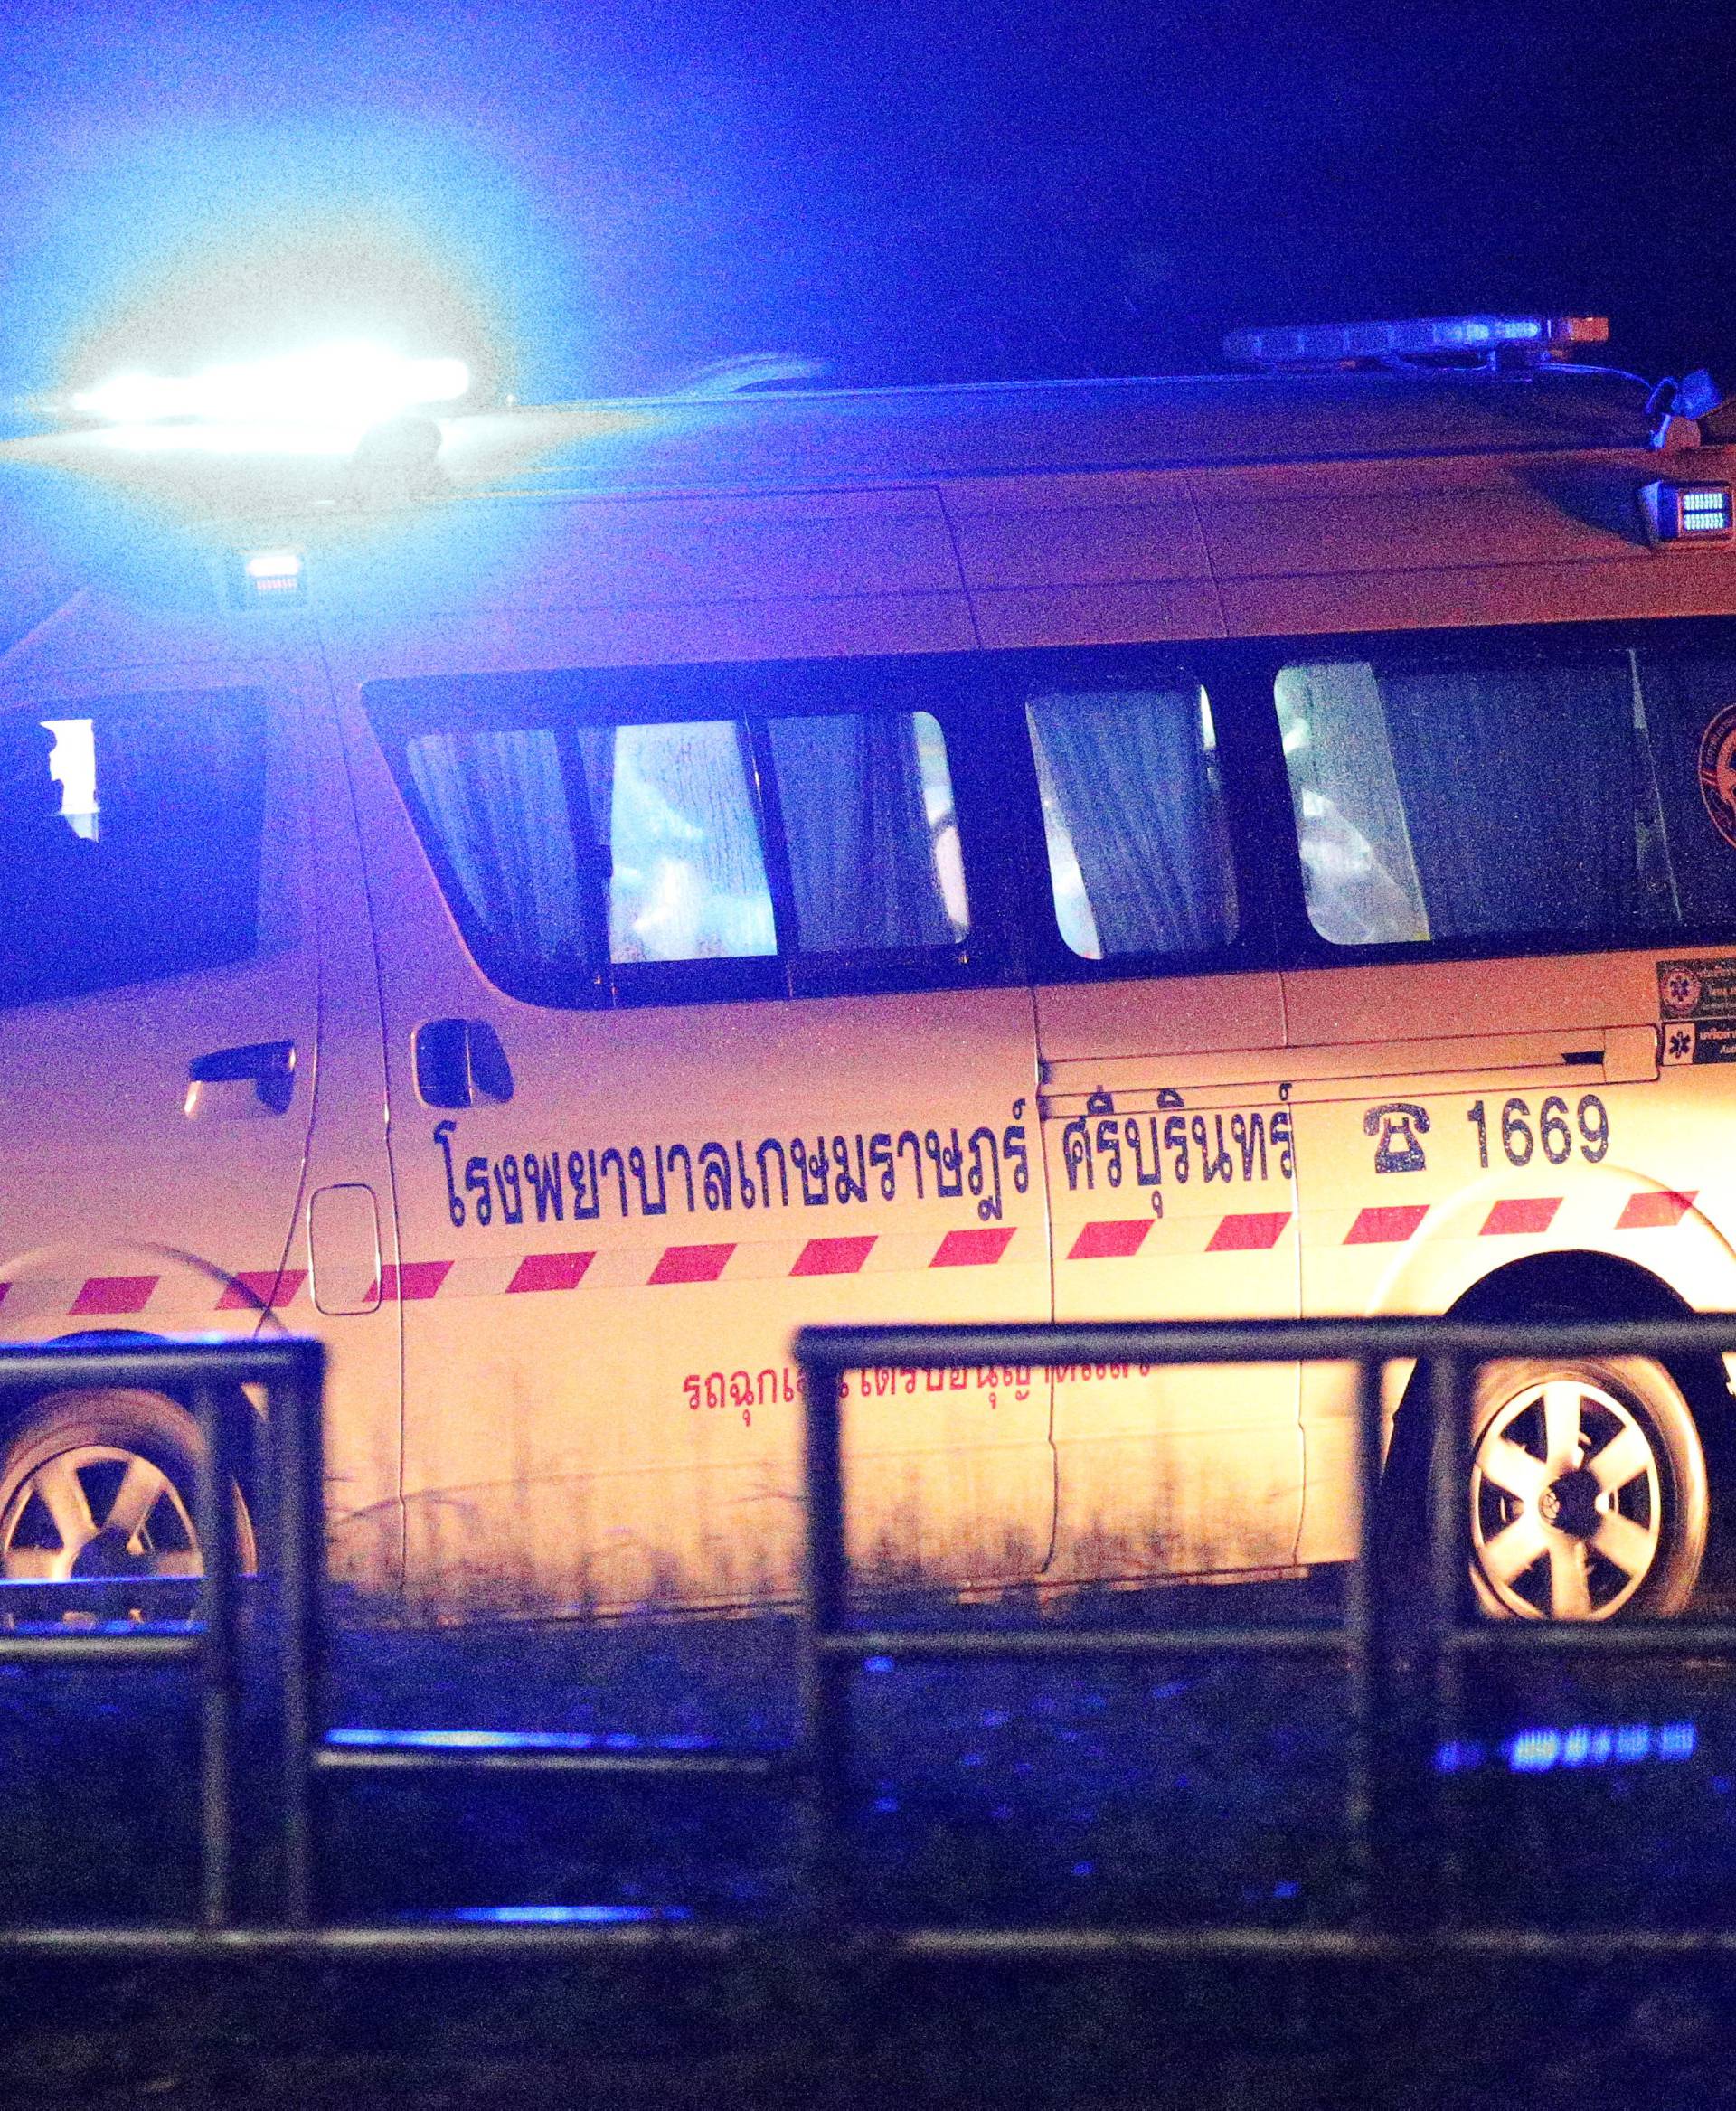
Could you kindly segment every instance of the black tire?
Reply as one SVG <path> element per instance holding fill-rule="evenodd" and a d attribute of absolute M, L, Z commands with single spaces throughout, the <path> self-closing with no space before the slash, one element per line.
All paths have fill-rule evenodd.
<path fill-rule="evenodd" d="M 57 1392 L 36 1402 L 0 1444 L 0 1579 L 7 1582 L 102 1580 L 123 1597 L 129 1579 L 196 1579 L 203 1570 L 196 1518 L 196 1490 L 206 1450 L 194 1418 L 176 1401 L 146 1390 Z M 235 1491 L 238 1557 L 244 1571 L 257 1566 L 256 1538 L 247 1504 L 239 1487 Z M 127 1611 L 149 1610 L 142 1600 Z"/>
<path fill-rule="evenodd" d="M 1512 1360 L 1485 1366 L 1472 1395 L 1464 1502 L 1470 1544 L 1467 1579 L 1476 1605 L 1490 1617 L 1595 1620 L 1679 1615 L 1691 1604 L 1704 1565 L 1710 1523 L 1710 1482 L 1703 1447 L 1692 1409 L 1679 1387 L 1661 1366 L 1640 1358 L 1579 1361 Z M 1401 1448 L 1396 1437 L 1388 1478 L 1402 1477 L 1384 1523 L 1387 1551 L 1411 1579 L 1420 1569 L 1420 1472 L 1429 1447 L 1413 1440 Z"/>

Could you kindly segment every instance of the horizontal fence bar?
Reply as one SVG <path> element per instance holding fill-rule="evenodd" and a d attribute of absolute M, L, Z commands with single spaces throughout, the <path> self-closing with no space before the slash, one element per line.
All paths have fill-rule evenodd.
<path fill-rule="evenodd" d="M 83 1633 L 24 1635 L 0 1629 L 0 1664 L 50 1664 L 87 1669 L 155 1668 L 168 1663 L 185 1663 L 200 1658 L 203 1649 L 203 1632 L 166 1635 L 147 1632 L 113 1635 Z"/>
<path fill-rule="evenodd" d="M 121 1387 L 146 1382 L 192 1383 L 201 1381 L 272 1387 L 302 1380 L 317 1381 L 324 1362 L 320 1343 L 307 1338 L 288 1336 L 243 1342 L 226 1339 L 182 1342 L 142 1342 L 125 1347 L 113 1343 L 71 1343 L 38 1346 L 7 1345 L 0 1349 L 0 1401 L 65 1384 L 71 1375 L 82 1386 Z"/>
<path fill-rule="evenodd" d="M 1574 1963 L 1736 1957 L 1736 1930 L 1677 1930 L 1625 1927 L 1546 1929 L 1495 1926 L 1415 1933 L 1322 1927 L 1173 1927 L 976 1928 L 920 1927 L 898 1930 L 860 1925 L 807 1936 L 816 1948 L 848 1958 L 958 1964 L 1009 1962 L 1102 1963 L 1141 1960 L 1385 1963 L 1428 1962 L 1447 1958 Z M 0 1927 L 0 1959 L 75 1957 L 100 1963 L 316 1958 L 463 1962 L 487 1957 L 670 1956 L 729 1959 L 759 1948 L 780 1955 L 789 1930 L 775 1923 L 653 1921 L 623 1924 L 462 1923 L 431 1921 L 410 1924 L 333 1924 L 307 1928 L 250 1926 L 213 1930 L 184 1926 Z"/>
<path fill-rule="evenodd" d="M 1478 1626 L 1461 1626 L 1448 1630 L 1443 1639 L 1447 1647 L 1464 1655 L 1600 1655 L 1631 1657 L 1682 1657 L 1736 1655 L 1736 1625 L 1689 1623 L 1661 1619 L 1625 1624 L 1604 1621 L 1567 1620 L 1526 1622 L 1490 1620 Z"/>
<path fill-rule="evenodd" d="M 316 1748 L 312 1761 L 318 1773 L 404 1773 L 580 1774 L 593 1776 L 725 1779 L 766 1782 L 788 1770 L 791 1762 L 784 1756 L 754 1754 L 580 1751 L 531 1748 L 514 1749 L 440 1747 L 336 1745 L 326 1743 Z"/>
<path fill-rule="evenodd" d="M 831 1632 L 816 1637 L 813 1645 L 823 1657 L 860 1661 L 881 1657 L 909 1660 L 1135 1658 L 1165 1654 L 1343 1654 L 1351 1646 L 1351 1635 L 1338 1626 L 1226 1626 L 1117 1630 L 928 1629 L 850 1633 Z"/>
<path fill-rule="evenodd" d="M 945 1369 L 1007 1363 L 1059 1366 L 1135 1362 L 1166 1365 L 1203 1363 L 1410 1362 L 1429 1354 L 1451 1354 L 1471 1362 L 1545 1352 L 1570 1358 L 1614 1355 L 1666 1359 L 1673 1354 L 1736 1352 L 1736 1313 L 1641 1321 L 1477 1322 L 1441 1317 L 1196 1322 L 1024 1323 L 987 1325 L 813 1326 L 797 1332 L 793 1352 L 804 1368 L 834 1371 L 898 1367 Z"/>

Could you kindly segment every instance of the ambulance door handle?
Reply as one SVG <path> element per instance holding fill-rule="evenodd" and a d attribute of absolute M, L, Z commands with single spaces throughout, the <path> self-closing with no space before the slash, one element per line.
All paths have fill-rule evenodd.
<path fill-rule="evenodd" d="M 246 1111 L 287 1112 L 293 1098 L 297 1046 L 288 1040 L 226 1047 L 193 1058 L 188 1064 L 188 1088 L 183 1108 L 190 1119 L 223 1110 L 236 1116 Z M 241 1101 L 210 1088 L 250 1083 L 254 1090 Z"/>

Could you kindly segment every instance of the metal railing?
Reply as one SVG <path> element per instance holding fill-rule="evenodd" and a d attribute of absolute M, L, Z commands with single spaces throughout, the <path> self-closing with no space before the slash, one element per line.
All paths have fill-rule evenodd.
<path fill-rule="evenodd" d="M 1702 1358 L 1736 1352 L 1736 1314 L 1639 1322 L 1472 1322 L 1448 1318 L 815 1327 L 798 1333 L 794 1350 L 805 1377 L 808 1547 L 803 1682 L 805 1889 L 816 1916 L 839 1927 L 857 1918 L 849 1872 L 853 1679 L 865 1662 L 1132 1662 L 1163 1656 L 1335 1659 L 1344 1666 L 1349 1749 L 1343 1812 L 1351 1910 L 1334 1925 L 1274 1928 L 1184 1925 L 901 1929 L 898 1947 L 924 1956 L 1261 1953 L 1352 1955 L 1421 1947 L 1540 1956 L 1611 1952 L 1736 1951 L 1736 1923 L 1675 1931 L 1641 1924 L 1561 1929 L 1478 1924 L 1464 1909 L 1460 1778 L 1435 1762 L 1458 1739 L 1465 1706 L 1463 1668 L 1470 1659 L 1543 1655 L 1736 1661 L 1736 1623 L 1699 1621 L 1494 1621 L 1466 1612 L 1470 1383 L 1480 1365 L 1511 1359 Z M 1363 1521 L 1373 1521 L 1383 1456 L 1382 1375 L 1392 1364 L 1415 1364 L 1434 1427 L 1449 1434 L 1431 1446 L 1424 1503 L 1421 1590 L 1368 1558 L 1349 1566 L 1343 1618 L 1329 1626 L 1143 1624 L 1113 1631 L 1034 1627 L 865 1628 L 850 1625 L 841 1381 L 855 1371 L 1099 1365 L 1210 1366 L 1313 1362 L 1357 1365 L 1357 1500 Z"/>
<path fill-rule="evenodd" d="M 713 1750 L 609 1750 L 531 1734 L 474 1742 L 463 1733 L 374 1732 L 360 1746 L 334 1734 L 322 1720 L 327 1656 L 322 1412 L 325 1349 L 312 1339 L 281 1337 L 243 1342 L 74 1343 L 0 1348 L 0 1417 L 65 1389 L 143 1388 L 184 1399 L 196 1418 L 204 1449 L 193 1509 L 203 1560 L 195 1625 L 184 1631 L 0 1628 L 0 1663 L 126 1669 L 186 1665 L 199 1680 L 200 1917 L 193 1925 L 0 1926 L 0 1952 L 151 1957 L 211 1951 L 268 1953 L 467 1954 L 678 1943 L 700 1950 L 733 1947 L 741 1929 L 647 1920 L 614 1925 L 467 1925 L 462 1918 L 337 1926 L 322 1913 L 319 1783 L 329 1777 L 443 1773 L 580 1776 L 657 1783 L 731 1779 L 777 1786 L 792 1772 L 788 1755 Z M 237 1790 L 241 1656 L 238 1645 L 243 1590 L 256 1586 L 264 1613 L 278 1802 L 275 1896 L 259 1902 L 240 1899 Z M 255 1452 L 260 1470 L 251 1477 L 261 1557 L 257 1580 L 240 1572 L 235 1495 L 245 1448 Z M 22 1586 L 30 1613 L 45 1594 L 57 1615 L 77 1590 Z M 260 1392 L 262 1415 L 255 1415 L 241 1388 Z M 93 1604 L 118 1586 L 93 1586 Z"/>
<path fill-rule="evenodd" d="M 193 1672 L 199 1684 L 201 1930 L 156 1930 L 177 1940 L 231 1929 L 236 1917 L 240 1572 L 235 1490 L 242 1481 L 255 1410 L 242 1388 L 258 1388 L 262 1397 L 263 1472 L 257 1477 L 278 1656 L 275 1678 L 283 1918 L 304 1926 L 311 1916 L 315 1870 L 308 1765 L 314 1627 L 324 1569 L 319 1430 L 325 1351 L 313 1340 L 277 1338 L 246 1342 L 70 1343 L 0 1349 L 0 1410 L 8 1419 L 61 1390 L 146 1389 L 184 1399 L 197 1422 L 204 1452 L 193 1508 L 203 1560 L 196 1627 L 186 1633 L 0 1630 L 0 1664 L 133 1670 L 178 1663 Z M 24 1938 L 50 1946 L 100 1946 L 100 1930 L 5 1929 L 0 1942 Z"/>
<path fill-rule="evenodd" d="M 871 1932 L 880 1948 L 915 1959 L 1110 1955 L 1368 1956 L 1446 1950 L 1529 1956 L 1736 1951 L 1736 1922 L 1679 1931 L 1640 1926 L 1556 1929 L 1480 1925 L 1464 1912 L 1457 1779 L 1428 1762 L 1457 1737 L 1465 1706 L 1463 1666 L 1479 1656 L 1564 1654 L 1736 1661 L 1736 1625 L 1716 1621 L 1520 1624 L 1465 1616 L 1465 1488 L 1470 1379 L 1483 1362 L 1514 1358 L 1702 1357 L 1736 1352 L 1736 1314 L 1638 1323 L 1483 1324 L 1444 1319 L 814 1328 L 796 1338 L 806 1389 L 807 1585 L 801 1651 L 802 1738 L 794 1753 L 586 1749 L 542 1736 L 471 1742 L 462 1734 L 370 1732 L 364 1744 L 333 1735 L 321 1720 L 326 1657 L 319 1344 L 299 1339 L 0 1349 L 0 1412 L 65 1388 L 144 1387 L 188 1400 L 207 1449 L 195 1510 L 205 1559 L 196 1632 L 0 1632 L 0 1664 L 191 1667 L 199 1678 L 201 1902 L 196 1924 L 0 1927 L 0 1952 L 146 1957 L 224 1951 L 435 1956 L 658 1946 L 723 1953 L 765 1932 L 758 1923 L 665 1921 L 486 1925 L 434 1918 L 337 1925 L 321 1912 L 319 1783 L 328 1777 L 461 1771 L 640 1780 L 648 1786 L 727 1778 L 792 1792 L 801 1822 L 795 1925 L 827 1941 Z M 1369 1560 L 1350 1567 L 1342 1619 L 1332 1625 L 861 1628 L 850 1625 L 842 1380 L 849 1371 L 1095 1364 L 1217 1365 L 1311 1362 L 1357 1364 L 1363 1514 L 1370 1516 L 1382 1457 L 1382 1372 L 1415 1362 L 1439 1425 L 1453 1436 L 1431 1450 L 1422 1598 L 1405 1602 L 1405 1662 L 1392 1648 L 1391 1581 Z M 1353 1908 L 1332 1926 L 1077 1925 L 876 1927 L 851 1876 L 852 1683 L 864 1662 L 1129 1662 L 1165 1655 L 1335 1660 L 1344 1666 L 1350 1748 L 1343 1812 Z M 261 1908 L 238 1897 L 237 1776 L 241 1594 L 233 1489 L 249 1424 L 237 1409 L 245 1386 L 263 1394 L 263 1471 L 256 1482 L 269 1652 L 279 1880 Z M 1397 1796 L 1415 1822 L 1402 1854 L 1381 1815 Z M 1382 1746 L 1407 1721 L 1405 1763 L 1394 1767 Z"/>

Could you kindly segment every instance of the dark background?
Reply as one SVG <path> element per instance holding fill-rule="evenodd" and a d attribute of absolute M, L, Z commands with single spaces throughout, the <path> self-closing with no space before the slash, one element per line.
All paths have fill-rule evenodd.
<path fill-rule="evenodd" d="M 166 367 L 335 329 L 388 329 L 416 348 L 463 350 L 493 382 L 531 399 L 650 390 L 722 356 L 769 350 L 812 356 L 841 384 L 1163 372 L 1217 365 L 1221 333 L 1236 325 L 1486 310 L 1595 311 L 1614 318 L 1613 358 L 1651 376 L 1712 360 L 1736 368 L 1736 42 L 1725 10 L 1514 5 L 1043 4 L 842 5 L 460 4 L 47 5 L 22 0 L 0 29 L 5 201 L 0 215 L 0 392 L 63 390 L 124 362 Z"/>

